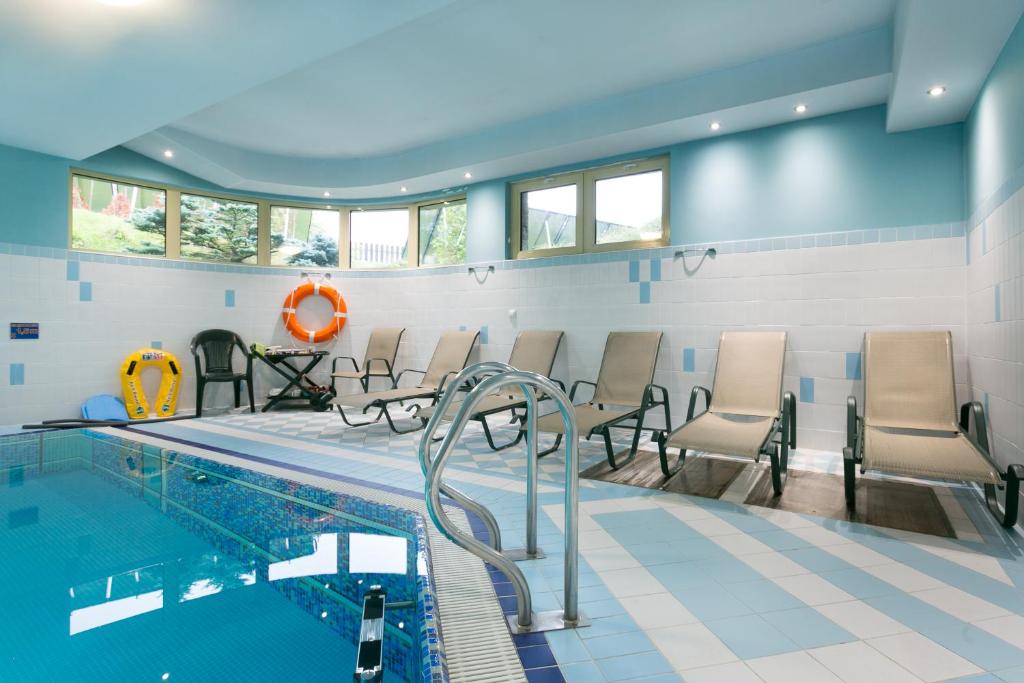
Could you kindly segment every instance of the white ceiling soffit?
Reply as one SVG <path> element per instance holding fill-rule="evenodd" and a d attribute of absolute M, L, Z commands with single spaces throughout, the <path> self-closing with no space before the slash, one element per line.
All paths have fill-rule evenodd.
<path fill-rule="evenodd" d="M 894 20 L 894 66 L 886 129 L 895 132 L 962 121 L 968 113 L 983 83 L 1024 10 L 1024 0 L 901 0 L 897 7 Z M 937 85 L 948 89 L 941 97 L 930 97 L 926 91 Z"/>
<path fill-rule="evenodd" d="M 222 0 L 202 2 L 185 0 L 149 0 L 133 6 L 116 6 L 93 0 L 3 0 L 0 4 L 0 92 L 4 93 L 0 114 L 0 143 L 77 159 L 85 158 L 179 119 L 194 112 L 441 7 L 452 0 Z"/>
<path fill-rule="evenodd" d="M 365 198 L 396 195 L 399 182 L 413 194 L 464 184 L 463 171 L 472 169 L 475 181 L 640 149 L 652 148 L 708 135 L 709 120 L 721 120 L 723 134 L 794 120 L 793 105 L 804 100 L 812 103 L 811 116 L 884 103 L 891 69 L 891 31 L 885 27 L 741 65 L 591 101 L 390 154 L 364 158 L 303 158 L 250 150 L 171 127 L 138 138 L 125 146 L 157 159 L 165 148 L 175 149 L 174 166 L 228 188 L 302 196 L 316 196 L 328 189 L 334 198 Z"/>

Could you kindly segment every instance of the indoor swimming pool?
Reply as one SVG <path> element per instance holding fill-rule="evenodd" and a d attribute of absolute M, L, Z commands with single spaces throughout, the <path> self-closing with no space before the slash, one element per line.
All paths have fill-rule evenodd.
<path fill-rule="evenodd" d="M 0 438 L 0 546 L 6 548 L 0 566 L 0 597 L 6 618 L 20 626 L 0 633 L 0 680 L 192 681 L 207 680 L 344 680 L 353 674 L 360 634 L 364 595 L 371 586 L 381 586 L 388 604 L 382 633 L 385 681 L 443 680 L 421 517 L 408 511 L 100 433 L 75 431 L 38 433 Z"/>

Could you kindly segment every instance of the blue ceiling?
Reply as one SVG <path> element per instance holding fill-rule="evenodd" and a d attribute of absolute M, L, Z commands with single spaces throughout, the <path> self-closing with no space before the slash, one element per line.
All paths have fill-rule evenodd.
<path fill-rule="evenodd" d="M 1024 7 L 1024 0 L 986 0 L 984 13 L 962 0 L 611 0 L 388 0 L 244 0 L 193 3 L 182 0 L 143 0 L 135 7 L 110 7 L 96 0 L 9 0 L 0 5 L 0 83 L 6 104 L 0 108 L 0 142 L 78 159 L 121 144 L 224 187 L 293 195 L 371 198 L 396 195 L 400 185 L 415 194 L 463 184 L 468 170 L 476 181 L 708 136 L 710 120 L 720 120 L 723 133 L 791 121 L 795 103 L 807 102 L 812 116 L 888 102 L 888 129 L 901 130 L 961 120 Z M 928 99 L 924 91 L 936 82 L 949 86 L 948 96 Z"/>

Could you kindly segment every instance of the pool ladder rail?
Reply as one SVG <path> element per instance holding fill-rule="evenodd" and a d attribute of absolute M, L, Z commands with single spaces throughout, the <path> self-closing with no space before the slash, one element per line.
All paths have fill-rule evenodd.
<path fill-rule="evenodd" d="M 452 542 L 502 571 L 512 584 L 516 598 L 516 613 L 508 616 L 508 623 L 513 634 L 584 627 L 590 624 L 578 608 L 578 429 L 571 401 L 556 383 L 539 373 L 520 370 L 501 362 L 482 362 L 464 369 L 448 384 L 426 426 L 420 440 L 419 459 L 425 478 L 425 496 L 428 513 L 439 530 Z M 504 550 L 497 520 L 488 509 L 443 481 L 443 473 L 454 446 L 461 436 L 478 403 L 486 397 L 507 386 L 519 387 L 526 399 L 527 413 L 523 427 L 526 431 L 527 478 L 526 486 L 527 510 L 526 548 Z M 563 610 L 534 613 L 528 581 L 515 562 L 542 558 L 544 553 L 537 547 L 538 481 L 538 395 L 554 401 L 563 420 L 565 461 L 564 586 Z M 479 517 L 488 531 L 488 544 L 460 530 L 450 519 L 442 504 L 442 494 Z M 459 388 L 470 380 L 484 376 L 462 402 L 439 446 L 436 457 L 430 456 L 434 436 L 455 400 Z"/>

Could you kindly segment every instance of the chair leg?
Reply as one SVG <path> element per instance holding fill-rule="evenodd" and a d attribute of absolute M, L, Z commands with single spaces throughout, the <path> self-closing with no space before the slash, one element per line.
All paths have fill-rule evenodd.
<path fill-rule="evenodd" d="M 517 430 L 517 435 L 513 440 L 500 446 L 495 445 L 494 441 L 485 417 L 482 416 L 479 420 L 482 426 L 484 434 L 490 448 L 494 451 L 499 451 L 513 446 L 519 443 L 522 439 L 525 431 Z"/>
<path fill-rule="evenodd" d="M 551 447 L 538 453 L 538 458 L 540 458 L 551 454 L 558 450 L 562 440 L 564 434 L 557 434 L 553 444 Z"/>
<path fill-rule="evenodd" d="M 668 464 L 667 442 L 668 436 L 668 432 L 659 432 L 656 436 L 656 440 L 658 444 L 661 471 L 666 479 L 670 478 L 676 474 L 683 466 L 685 462 L 686 449 L 680 449 L 678 458 L 675 468 L 670 468 Z"/>
<path fill-rule="evenodd" d="M 196 400 L 196 409 L 195 407 L 196 417 L 202 417 L 202 409 L 205 386 L 205 383 L 200 376 L 197 380 L 196 391 L 197 389 Z"/>
<path fill-rule="evenodd" d="M 844 490 L 847 508 L 850 512 L 854 512 L 856 508 L 855 488 L 856 484 L 856 461 L 854 457 L 852 448 L 848 447 L 843 449 L 844 463 Z"/>
<path fill-rule="evenodd" d="M 241 380 L 233 380 L 234 400 L 234 404 L 235 408 L 240 408 L 241 384 Z"/>
<path fill-rule="evenodd" d="M 772 482 L 774 494 L 777 496 L 782 494 L 785 485 L 786 477 L 786 473 L 780 461 L 780 452 L 782 448 L 779 444 L 774 444 L 769 450 Z"/>
<path fill-rule="evenodd" d="M 250 413 L 256 413 L 254 395 L 253 379 L 251 374 L 247 377 L 246 382 L 247 390 L 250 407 Z"/>
<path fill-rule="evenodd" d="M 998 502 L 995 485 L 989 484 L 984 485 L 985 498 L 990 511 L 1004 528 L 1011 528 L 1017 523 L 1020 489 L 1020 479 L 1024 477 L 1024 466 L 1016 464 L 1009 467 L 1005 476 L 1005 504 L 1001 507 Z"/>
<path fill-rule="evenodd" d="M 422 418 L 417 418 L 420 420 L 420 424 L 409 429 L 399 429 L 395 424 L 391 417 L 386 404 L 382 408 L 382 412 L 391 430 L 397 434 L 404 434 L 414 432 L 424 428 L 428 421 Z"/>
<path fill-rule="evenodd" d="M 343 408 L 340 404 L 335 404 L 343 421 L 347 426 L 354 427 L 366 426 L 378 422 L 385 412 L 381 409 L 377 416 L 372 420 L 365 422 L 356 423 L 350 422 Z"/>

